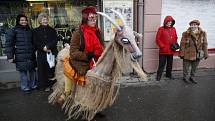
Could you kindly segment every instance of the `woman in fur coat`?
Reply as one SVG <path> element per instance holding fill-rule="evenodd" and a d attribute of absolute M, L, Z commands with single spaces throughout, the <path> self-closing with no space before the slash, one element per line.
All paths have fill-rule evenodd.
<path fill-rule="evenodd" d="M 193 20 L 189 23 L 190 27 L 186 31 L 182 33 L 182 37 L 180 46 L 181 46 L 179 54 L 179 56 L 182 60 L 183 58 L 183 79 L 185 83 L 189 83 L 189 81 L 190 81 L 195 84 L 197 84 L 197 83 L 194 79 L 195 73 L 201 59 L 206 59 L 208 58 L 208 50 L 207 45 L 208 47 L 206 32 L 202 30 L 199 26 L 200 24 L 199 20 Z M 189 69 L 191 66 L 190 77 L 189 74 Z M 200 56 L 202 55 L 202 58 Z M 200 53 L 201 55 L 199 55 Z"/>

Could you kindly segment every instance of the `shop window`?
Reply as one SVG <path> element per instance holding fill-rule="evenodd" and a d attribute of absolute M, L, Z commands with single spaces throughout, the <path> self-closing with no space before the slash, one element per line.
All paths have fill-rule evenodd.
<path fill-rule="evenodd" d="M 42 12 L 48 12 L 50 21 L 49 25 L 55 28 L 57 32 L 58 36 L 59 43 L 58 44 L 59 50 L 62 46 L 64 42 L 70 42 L 71 37 L 71 33 L 79 24 L 81 18 L 81 14 L 80 12 L 83 7 L 91 5 L 95 7 L 98 0 L 74 0 L 68 1 L 64 0 L 60 1 L 44 1 L 29 0 L 23 1 L 8 1 L 4 0 L 6 1 L 0 1 L 0 56 L 4 55 L 5 39 L 5 32 L 9 29 L 15 26 L 15 24 L 16 16 L 21 13 L 24 13 L 28 18 L 29 25 L 33 28 L 39 27 L 39 23 L 37 21 L 37 16 Z"/>

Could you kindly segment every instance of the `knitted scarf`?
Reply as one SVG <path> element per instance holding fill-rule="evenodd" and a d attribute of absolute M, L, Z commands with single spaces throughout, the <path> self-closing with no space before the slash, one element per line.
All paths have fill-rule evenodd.
<path fill-rule="evenodd" d="M 90 60 L 90 69 L 92 68 L 94 63 L 93 60 L 94 59 L 94 61 L 97 61 L 98 59 L 101 55 L 103 51 L 103 48 L 97 36 L 96 35 L 97 28 L 95 27 L 91 27 L 86 24 L 82 24 L 84 25 L 81 25 L 81 30 L 82 28 L 85 44 L 85 49 L 84 51 L 87 55 L 87 53 L 92 52 L 94 53 L 94 57 L 93 59 Z"/>

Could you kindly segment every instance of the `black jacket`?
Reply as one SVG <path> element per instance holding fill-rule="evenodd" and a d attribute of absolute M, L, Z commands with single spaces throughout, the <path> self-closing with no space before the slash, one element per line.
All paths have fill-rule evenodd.
<path fill-rule="evenodd" d="M 45 58 L 46 56 L 46 52 L 43 51 L 44 46 L 46 46 L 48 50 L 49 48 L 55 56 L 56 54 L 57 56 L 57 34 L 54 28 L 53 28 L 49 26 L 41 26 L 43 25 L 39 26 L 39 27 L 34 29 L 33 32 L 33 41 L 38 53 L 38 56 L 44 56 L 40 59 L 47 59 Z"/>
<path fill-rule="evenodd" d="M 31 70 L 36 67 L 36 62 L 35 49 L 33 45 L 32 35 L 32 31 L 28 26 L 26 27 L 19 25 L 18 25 L 13 28 L 7 31 L 6 35 L 5 52 L 6 54 L 8 59 L 14 59 L 14 61 L 16 64 L 16 66 L 17 70 L 22 71 Z"/>

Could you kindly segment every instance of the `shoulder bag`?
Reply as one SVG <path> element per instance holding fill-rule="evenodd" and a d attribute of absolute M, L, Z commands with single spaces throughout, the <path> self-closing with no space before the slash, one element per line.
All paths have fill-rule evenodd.
<path fill-rule="evenodd" d="M 193 42 L 196 49 L 196 58 L 200 60 L 204 58 L 204 51 L 202 49 L 198 50 L 197 47 L 197 46 L 193 39 L 191 39 Z"/>
<path fill-rule="evenodd" d="M 168 35 L 167 33 L 168 37 L 168 41 L 169 40 L 171 44 L 170 45 L 171 50 L 175 51 L 180 48 L 179 44 L 177 42 L 175 43 L 171 41 L 173 40 L 171 40 L 169 32 L 167 30 Z"/>

